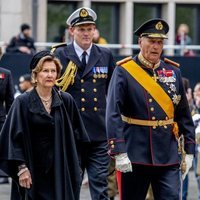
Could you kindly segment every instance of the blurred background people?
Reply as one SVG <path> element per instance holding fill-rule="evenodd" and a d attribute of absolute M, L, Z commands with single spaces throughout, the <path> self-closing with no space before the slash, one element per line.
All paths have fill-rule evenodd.
<path fill-rule="evenodd" d="M 11 106 L 14 99 L 14 88 L 13 83 L 12 76 L 10 71 L 0 67 L 0 132 L 2 128 L 8 112 Z M 0 184 L 7 183 L 8 183 L 8 180 L 7 175 L 0 170 Z"/>
<path fill-rule="evenodd" d="M 22 24 L 21 27 L 21 31 L 18 35 L 13 37 L 8 45 L 6 49 L 6 52 L 13 53 L 18 53 L 31 54 L 35 53 L 36 49 L 34 45 L 34 40 L 31 36 L 31 29 L 30 25 L 26 24 Z"/>
<path fill-rule="evenodd" d="M 96 28 L 94 32 L 93 41 L 93 43 L 100 44 L 107 44 L 107 42 L 105 38 L 101 37 L 99 30 Z"/>
<path fill-rule="evenodd" d="M 31 79 L 31 75 L 29 74 L 25 74 L 21 76 L 20 75 L 19 82 L 19 88 L 21 92 L 29 91 L 29 90 L 33 89 L 33 85 Z"/>
<path fill-rule="evenodd" d="M 190 86 L 189 80 L 187 78 L 183 77 L 182 76 L 182 80 L 186 95 L 189 107 L 191 114 L 192 115 L 194 115 L 196 112 L 196 110 L 193 97 L 192 90 Z M 183 182 L 182 194 L 182 198 L 183 200 L 187 200 L 188 192 L 189 176 L 188 174 L 187 174 Z"/>
<path fill-rule="evenodd" d="M 200 82 L 195 85 L 193 95 L 194 93 L 194 99 L 197 112 L 193 117 L 194 124 L 196 129 L 195 128 L 196 140 L 196 155 L 194 161 L 194 168 L 197 181 L 198 193 L 198 200 L 200 200 Z"/>
<path fill-rule="evenodd" d="M 180 24 L 177 30 L 176 38 L 175 43 L 175 44 L 180 45 L 182 45 L 184 47 L 186 45 L 190 45 L 192 44 L 192 40 L 190 36 L 189 35 L 189 26 L 186 24 Z M 193 56 L 196 54 L 192 51 L 194 50 L 191 50 L 183 48 L 184 49 L 177 50 L 176 49 L 175 54 L 185 56 Z"/>

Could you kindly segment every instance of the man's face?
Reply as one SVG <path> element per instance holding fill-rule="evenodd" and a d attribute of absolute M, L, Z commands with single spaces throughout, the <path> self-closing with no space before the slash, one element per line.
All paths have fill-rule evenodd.
<path fill-rule="evenodd" d="M 161 54 L 163 49 L 163 43 L 164 43 L 163 39 L 159 38 L 152 38 L 143 37 L 139 38 L 139 44 L 141 52 L 144 58 L 151 62 L 152 64 L 156 64 L 160 59 Z"/>
<path fill-rule="evenodd" d="M 23 32 L 24 36 L 26 37 L 30 37 L 31 35 L 31 29 L 25 29 Z"/>
<path fill-rule="evenodd" d="M 73 37 L 76 42 L 81 48 L 85 50 L 88 49 L 92 42 L 95 30 L 95 25 L 93 24 L 85 24 L 76 26 L 70 28 L 71 33 Z"/>

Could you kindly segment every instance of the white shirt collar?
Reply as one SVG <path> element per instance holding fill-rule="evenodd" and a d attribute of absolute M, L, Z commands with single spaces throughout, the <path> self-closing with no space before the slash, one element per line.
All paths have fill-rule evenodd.
<path fill-rule="evenodd" d="M 75 51 L 77 54 L 80 60 L 81 60 L 82 56 L 82 55 L 84 51 L 76 42 L 75 39 L 73 42 L 75 50 Z M 90 46 L 87 50 L 84 50 L 87 52 L 86 61 L 88 61 L 91 51 L 92 46 L 92 42 Z"/>

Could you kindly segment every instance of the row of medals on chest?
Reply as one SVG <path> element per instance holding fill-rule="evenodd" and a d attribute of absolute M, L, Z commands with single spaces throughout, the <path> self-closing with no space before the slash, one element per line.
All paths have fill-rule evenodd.
<path fill-rule="evenodd" d="M 172 94 L 172 100 L 175 105 L 178 105 L 181 99 L 181 95 L 179 95 L 176 93 L 177 91 L 175 84 L 172 84 L 176 82 L 176 78 L 173 70 L 167 70 L 164 68 L 161 69 L 163 70 L 157 70 L 157 74 L 155 70 L 160 66 L 160 62 L 159 62 L 155 65 L 154 66 L 145 59 L 140 56 L 139 55 L 139 59 L 142 64 L 146 67 L 150 69 L 152 69 L 153 73 L 153 77 L 152 78 L 155 82 L 159 81 L 161 83 L 165 83 L 167 85 L 168 89 L 168 94 Z"/>

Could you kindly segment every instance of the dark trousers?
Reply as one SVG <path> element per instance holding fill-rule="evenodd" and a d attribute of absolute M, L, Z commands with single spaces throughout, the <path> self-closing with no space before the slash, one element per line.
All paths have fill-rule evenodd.
<path fill-rule="evenodd" d="M 151 183 L 152 188 L 155 200 L 179 200 L 180 183 L 179 174 L 179 167 L 178 165 L 174 166 L 161 167 L 157 167 L 138 165 L 133 165 L 133 171 L 128 173 L 124 173 L 116 172 L 118 173 L 118 177 L 119 183 L 118 181 L 120 196 L 120 200 L 145 200 L 146 196 L 150 183 Z"/>
<path fill-rule="evenodd" d="M 82 152 L 81 165 L 83 172 L 87 170 L 88 177 L 89 183 L 89 187 L 92 200 L 108 200 L 107 190 L 108 188 L 107 178 L 108 176 L 108 171 L 109 157 L 107 152 L 108 150 L 107 141 L 102 141 L 104 142 L 92 142 L 85 148 L 85 152 L 83 154 Z"/>

